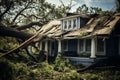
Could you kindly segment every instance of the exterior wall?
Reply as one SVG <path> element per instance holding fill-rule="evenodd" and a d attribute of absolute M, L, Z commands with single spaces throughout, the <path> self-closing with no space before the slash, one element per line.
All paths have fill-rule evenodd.
<path fill-rule="evenodd" d="M 97 57 L 102 56 L 106 56 L 106 39 L 105 39 L 101 37 L 102 38 L 97 38 L 96 41 L 96 55 Z"/>
<path fill-rule="evenodd" d="M 119 48 L 120 50 L 119 46 L 120 48 L 119 43 L 119 39 L 118 35 L 120 35 L 120 25 L 119 27 L 120 23 L 118 23 L 115 27 L 115 28 L 111 34 L 109 39 L 106 40 L 106 55 L 109 57 L 114 56 L 118 56 L 119 54 L 119 50 L 120 52 Z"/>
<path fill-rule="evenodd" d="M 88 21 L 88 19 L 84 18 L 80 18 L 80 28 L 85 26 L 85 25 Z"/>
<path fill-rule="evenodd" d="M 111 36 L 110 38 L 106 40 L 106 56 L 110 57 L 113 56 L 118 56 L 119 51 L 118 48 L 118 37 L 113 37 Z"/>

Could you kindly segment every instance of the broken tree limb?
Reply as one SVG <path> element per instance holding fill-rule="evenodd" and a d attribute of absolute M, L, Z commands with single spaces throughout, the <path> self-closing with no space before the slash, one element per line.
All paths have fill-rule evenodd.
<path fill-rule="evenodd" d="M 32 22 L 30 23 L 25 25 L 19 26 L 17 24 L 17 27 L 14 29 L 19 30 L 25 30 L 23 29 L 29 28 L 35 25 L 40 26 L 42 26 L 46 23 L 42 22 Z M 11 27 L 13 27 L 12 25 Z M 15 26 L 16 26 L 16 25 L 15 25 Z"/>
<path fill-rule="evenodd" d="M 0 26 L 0 36 L 7 36 L 14 37 L 24 40 L 28 39 L 34 35 L 32 34 L 30 34 L 25 32 L 19 31 L 9 27 L 7 27 L 3 25 L 4 26 Z"/>
<path fill-rule="evenodd" d="M 0 15 L 0 19 L 10 10 L 13 4 L 13 1 L 11 1 L 8 5 L 7 7 L 6 5 L 6 10 L 2 13 Z"/>
<path fill-rule="evenodd" d="M 42 31 L 38 31 L 35 35 L 31 37 L 19 45 L 20 46 L 7 52 L 2 54 L 1 56 L 0 54 L 0 58 L 7 55 L 15 52 L 20 49 L 24 48 L 24 46 L 30 44 L 34 39 L 38 37 L 38 35 L 40 35 L 41 38 L 44 36 L 42 35 L 38 34 Z"/>
<path fill-rule="evenodd" d="M 27 48 L 25 48 L 27 54 L 36 62 L 38 62 L 37 58 L 36 58 L 30 53 L 29 52 Z"/>

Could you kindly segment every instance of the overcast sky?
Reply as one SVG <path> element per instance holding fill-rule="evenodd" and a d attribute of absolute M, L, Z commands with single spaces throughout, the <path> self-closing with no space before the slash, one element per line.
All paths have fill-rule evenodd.
<path fill-rule="evenodd" d="M 77 4 L 72 8 L 72 12 L 76 10 L 77 7 L 83 5 L 81 4 L 86 4 L 89 8 L 90 6 L 94 7 L 98 7 L 103 9 L 101 10 L 114 10 L 115 8 L 115 0 L 73 0 L 73 4 Z M 45 0 L 48 2 L 54 4 L 58 6 L 59 5 L 60 5 L 62 4 L 58 1 L 60 0 Z M 70 3 L 70 0 L 62 0 L 66 6 L 67 5 Z"/>

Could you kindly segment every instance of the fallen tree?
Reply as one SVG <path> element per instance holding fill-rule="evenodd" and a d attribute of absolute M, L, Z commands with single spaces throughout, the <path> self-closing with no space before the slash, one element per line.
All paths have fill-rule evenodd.
<path fill-rule="evenodd" d="M 11 53 L 13 53 L 17 51 L 19 51 L 19 49 L 23 49 L 24 48 L 28 45 L 33 41 L 35 41 L 33 40 L 39 36 L 37 35 L 41 36 L 38 38 L 43 38 L 45 36 L 38 34 L 42 31 L 38 31 L 37 33 L 25 41 L 19 45 L 20 46 L 7 52 L 1 55 L 0 56 L 1 57 L 2 57 Z"/>

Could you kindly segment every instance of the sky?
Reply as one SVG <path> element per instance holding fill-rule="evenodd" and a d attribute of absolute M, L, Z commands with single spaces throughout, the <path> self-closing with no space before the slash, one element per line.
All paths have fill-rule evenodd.
<path fill-rule="evenodd" d="M 103 9 L 101 10 L 111 10 L 109 11 L 114 10 L 115 10 L 115 6 L 116 8 L 115 4 L 115 0 L 73 0 L 73 2 L 72 3 L 76 5 L 74 7 L 73 5 L 71 12 L 74 12 L 75 11 L 77 7 L 82 6 L 80 5 L 85 4 L 89 7 L 92 7 L 90 6 L 94 7 L 98 7 Z M 62 5 L 61 4 L 59 0 L 45 0 L 48 2 L 54 4 L 58 6 Z M 70 2 L 70 0 L 62 0 L 65 5 L 68 5 Z"/>

